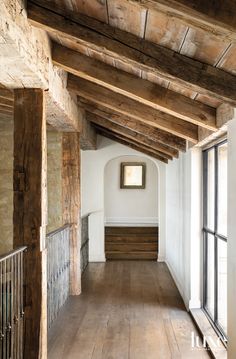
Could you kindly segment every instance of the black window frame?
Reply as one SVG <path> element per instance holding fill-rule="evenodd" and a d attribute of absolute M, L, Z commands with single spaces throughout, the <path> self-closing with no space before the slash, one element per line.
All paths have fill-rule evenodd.
<path fill-rule="evenodd" d="M 219 233 L 218 232 L 218 168 L 219 170 L 218 161 L 218 148 L 227 142 L 227 138 L 221 141 L 204 150 L 203 151 L 203 305 L 203 309 L 212 325 L 218 334 L 225 344 L 227 343 L 227 334 L 226 334 L 218 321 L 218 239 L 225 241 L 227 244 L 227 237 Z M 208 256 L 207 249 L 207 237 L 208 233 L 214 237 L 214 302 L 214 319 L 208 310 L 206 305 L 207 301 L 207 260 Z M 208 178 L 208 154 L 210 150 L 214 150 L 214 206 L 215 204 L 214 213 L 214 230 L 209 229 L 207 226 L 208 198 L 207 190 Z"/>

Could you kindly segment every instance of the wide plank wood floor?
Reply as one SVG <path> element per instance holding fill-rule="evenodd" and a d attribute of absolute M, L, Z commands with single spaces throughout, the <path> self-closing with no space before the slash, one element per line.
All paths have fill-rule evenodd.
<path fill-rule="evenodd" d="M 48 359 L 148 359 L 209 358 L 208 351 L 191 348 L 191 332 L 197 333 L 191 318 L 185 309 L 183 302 L 165 264 L 163 263 L 140 261 L 112 261 L 105 263 L 90 263 L 83 277 L 83 293 L 78 297 L 71 297 L 63 309 L 50 331 L 49 336 L 49 346 Z"/>

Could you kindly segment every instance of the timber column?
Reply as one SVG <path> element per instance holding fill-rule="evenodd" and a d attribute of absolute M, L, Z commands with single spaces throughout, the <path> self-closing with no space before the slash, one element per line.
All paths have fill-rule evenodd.
<path fill-rule="evenodd" d="M 63 133 L 62 144 L 63 149 L 62 164 L 62 179 L 63 215 L 63 220 L 64 224 L 70 224 L 71 228 L 70 235 L 70 295 L 79 295 L 81 292 L 81 281 L 80 258 L 80 247 L 81 243 L 80 224 L 80 137 L 79 133 Z"/>
<path fill-rule="evenodd" d="M 44 92 L 40 89 L 18 89 L 14 91 L 14 214 L 13 218 L 14 236 L 14 247 L 16 248 L 23 245 L 29 247 L 25 256 L 24 269 L 24 283 L 25 287 L 24 296 L 25 307 L 24 354 L 24 358 L 31 359 L 47 359 L 47 302 L 46 257 L 45 240 L 47 213 L 47 196 L 46 177 L 47 173 L 46 152 L 46 121 L 44 107 Z"/>

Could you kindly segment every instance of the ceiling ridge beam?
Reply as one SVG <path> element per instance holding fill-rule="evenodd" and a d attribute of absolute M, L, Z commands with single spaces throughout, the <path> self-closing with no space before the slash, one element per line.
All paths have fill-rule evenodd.
<path fill-rule="evenodd" d="M 227 102 L 236 106 L 236 77 L 231 74 L 175 52 L 160 45 L 155 44 L 124 31 L 83 15 L 70 13 L 70 20 L 67 14 L 58 14 L 45 8 L 39 6 L 29 1 L 28 4 L 28 18 L 32 25 L 50 32 L 55 35 L 63 37 L 70 41 L 74 49 L 78 43 L 88 46 L 99 54 L 102 52 L 113 59 L 120 60 L 130 65 L 138 67 L 142 70 L 150 72 L 161 78 L 199 93 L 216 98 L 223 102 Z"/>
<path fill-rule="evenodd" d="M 66 71 L 77 76 L 95 83 L 123 95 L 145 104 L 156 109 L 211 130 L 216 130 L 216 109 L 191 99 L 176 92 L 166 89 L 161 86 L 142 79 L 134 75 L 118 69 L 114 67 L 65 47 L 55 43 L 53 44 L 52 59 L 54 64 L 62 68 Z"/>

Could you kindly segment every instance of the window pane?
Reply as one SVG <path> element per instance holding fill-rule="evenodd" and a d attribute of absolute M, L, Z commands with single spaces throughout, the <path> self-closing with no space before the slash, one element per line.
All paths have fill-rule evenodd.
<path fill-rule="evenodd" d="M 208 164 L 207 175 L 207 227 L 212 230 L 214 230 L 214 222 L 215 202 L 215 189 L 214 191 L 215 185 L 215 160 L 214 162 L 215 157 L 214 153 L 214 149 L 213 149 L 208 152 L 208 156 L 207 160 Z"/>
<path fill-rule="evenodd" d="M 226 334 L 227 332 L 227 242 L 224 241 L 220 239 L 218 239 L 218 321 Z"/>
<path fill-rule="evenodd" d="M 218 147 L 218 233 L 223 234 L 221 235 L 227 236 L 227 143 L 226 143 Z"/>
<path fill-rule="evenodd" d="M 215 275 L 215 259 L 214 240 L 214 236 L 209 234 L 207 234 L 207 254 L 206 271 L 207 278 L 206 299 L 206 307 L 214 320 L 214 312 L 215 304 L 214 306 L 215 294 L 215 290 L 214 292 L 215 287 L 214 283 Z"/>

